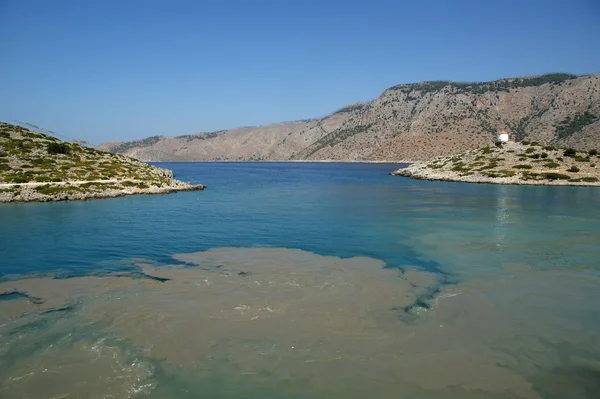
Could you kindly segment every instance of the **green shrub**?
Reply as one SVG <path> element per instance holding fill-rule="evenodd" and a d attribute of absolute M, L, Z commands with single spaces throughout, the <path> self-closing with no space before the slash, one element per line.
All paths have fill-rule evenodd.
<path fill-rule="evenodd" d="M 502 147 L 503 143 L 504 142 L 497 140 L 499 141 L 497 141 L 493 144 L 497 147 Z"/>
<path fill-rule="evenodd" d="M 29 152 L 33 146 L 33 142 L 28 139 L 22 140 L 10 138 L 2 143 L 3 148 L 11 154 L 16 155 L 20 155 L 26 152 Z"/>
<path fill-rule="evenodd" d="M 545 158 L 544 159 L 548 157 L 548 154 L 546 152 L 542 152 L 544 153 L 541 153 L 541 158 Z"/>
<path fill-rule="evenodd" d="M 598 182 L 598 178 L 596 177 L 582 177 L 581 180 L 585 182 Z"/>
<path fill-rule="evenodd" d="M 543 147 L 545 149 L 543 150 L 549 151 L 553 151 L 557 150 L 557 148 L 553 146 L 547 146 Z"/>
<path fill-rule="evenodd" d="M 593 156 L 598 155 L 598 151 L 595 149 L 591 149 L 593 150 L 589 150 L 589 152 L 588 152 L 590 156 Z"/>
<path fill-rule="evenodd" d="M 531 142 L 530 145 L 533 146 L 539 146 L 539 143 L 534 141 L 535 142 Z"/>
<path fill-rule="evenodd" d="M 589 162 L 590 160 L 589 158 L 578 156 L 577 155 L 574 159 L 578 162 Z"/>
<path fill-rule="evenodd" d="M 543 166 L 547 168 L 558 168 L 560 165 L 557 163 L 553 162 L 549 162 L 543 165 Z"/>
<path fill-rule="evenodd" d="M 454 167 L 453 166 L 451 170 L 456 171 L 470 171 L 470 168 L 466 167 L 466 166 L 463 162 L 459 162 Z"/>
<path fill-rule="evenodd" d="M 487 165 L 483 166 L 476 170 L 480 171 L 497 168 L 498 166 L 499 165 L 495 162 L 491 162 Z"/>
<path fill-rule="evenodd" d="M 27 183 L 30 181 L 30 177 L 26 175 L 18 174 L 16 175 L 9 175 L 5 177 L 5 180 L 12 183 L 16 183 L 18 184 L 23 183 Z"/>
<path fill-rule="evenodd" d="M 532 169 L 532 166 L 530 165 L 520 164 L 518 165 L 514 165 L 513 168 L 520 169 Z"/>
<path fill-rule="evenodd" d="M 483 148 L 482 151 L 483 154 L 489 154 L 493 152 L 489 146 L 487 146 Z"/>
<path fill-rule="evenodd" d="M 531 158 L 535 159 L 539 159 L 540 158 L 540 154 L 536 154 L 538 153 L 531 155 Z"/>
<path fill-rule="evenodd" d="M 549 172 L 547 173 L 542 173 L 542 176 L 549 180 L 569 180 L 570 178 L 570 176 L 558 173 Z"/>
<path fill-rule="evenodd" d="M 54 163 L 56 162 L 52 159 L 48 158 L 49 159 L 43 158 L 33 158 L 35 159 L 31 159 L 31 161 L 32 165 L 37 166 L 48 166 L 56 164 Z"/>
<path fill-rule="evenodd" d="M 39 186 L 35 188 L 35 191 L 41 194 L 48 195 L 53 195 L 61 193 L 65 191 L 65 187 L 60 186 L 42 185 L 44 186 Z"/>
<path fill-rule="evenodd" d="M 572 166 L 572 167 L 567 170 L 567 171 L 576 173 L 577 172 L 581 171 L 580 170 L 577 166 Z"/>
<path fill-rule="evenodd" d="M 522 141 L 521 143 L 524 145 L 528 145 L 531 143 L 528 141 Z"/>
<path fill-rule="evenodd" d="M 526 148 L 528 149 L 524 152 L 527 154 L 531 154 L 531 153 L 535 152 L 535 149 L 530 147 L 531 148 Z"/>
<path fill-rule="evenodd" d="M 567 148 L 563 153 L 564 156 L 568 157 L 572 157 L 576 156 L 577 152 L 576 150 L 572 148 Z"/>
<path fill-rule="evenodd" d="M 522 175 L 525 180 L 538 180 L 539 176 L 539 174 L 525 171 L 526 172 L 522 172 Z"/>
<path fill-rule="evenodd" d="M 68 144 L 64 143 L 63 143 L 52 142 L 47 145 L 47 152 L 50 154 L 69 154 L 70 152 L 70 148 Z"/>

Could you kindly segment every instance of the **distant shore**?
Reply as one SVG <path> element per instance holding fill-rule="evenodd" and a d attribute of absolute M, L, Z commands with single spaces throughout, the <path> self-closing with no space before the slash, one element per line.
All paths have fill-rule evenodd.
<path fill-rule="evenodd" d="M 406 167 L 391 172 L 392 175 L 402 176 L 422 180 L 475 183 L 518 185 L 579 186 L 600 186 L 600 170 L 595 163 L 600 163 L 599 154 L 595 151 L 585 152 L 569 149 L 562 149 L 549 146 L 542 146 L 536 143 L 517 143 L 511 142 L 497 146 L 492 146 L 449 157 L 439 157 L 429 162 L 416 162 Z"/>
<path fill-rule="evenodd" d="M 415 162 L 408 160 L 399 160 L 401 161 L 391 160 L 201 160 L 197 161 L 144 161 L 152 164 L 157 163 L 341 163 L 364 164 L 409 164 Z"/>

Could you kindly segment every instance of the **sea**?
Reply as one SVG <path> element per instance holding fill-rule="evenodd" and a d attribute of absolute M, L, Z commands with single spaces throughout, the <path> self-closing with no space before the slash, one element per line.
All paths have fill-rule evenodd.
<path fill-rule="evenodd" d="M 67 202 L 0 204 L 0 399 L 125 398 L 310 398 L 511 399 L 515 398 L 600 399 L 600 190 L 596 187 L 517 186 L 423 181 L 388 175 L 403 164 L 363 163 L 156 163 L 173 171 L 177 179 L 207 185 L 204 191 Z"/>

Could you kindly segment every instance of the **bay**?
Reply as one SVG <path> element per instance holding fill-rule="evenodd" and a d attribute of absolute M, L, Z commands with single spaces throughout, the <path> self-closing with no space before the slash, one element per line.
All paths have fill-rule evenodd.
<path fill-rule="evenodd" d="M 0 205 L 0 272 L 5 284 L 14 284 L 14 292 L 0 302 L 0 357 L 1 397 L 44 397 L 46 387 L 56 385 L 40 370 L 95 361 L 96 367 L 57 373 L 56 396 L 105 397 L 403 397 L 460 398 L 556 397 L 591 398 L 599 395 L 600 281 L 600 198 L 595 187 L 512 186 L 419 181 L 389 175 L 395 164 L 291 163 L 230 163 L 162 163 L 157 165 L 174 170 L 177 179 L 208 185 L 206 191 L 74 202 Z M 114 278 L 115 273 L 163 279 L 166 283 L 146 279 Z M 28 309 L 16 319 L 8 309 L 17 305 Z M 209 291 L 191 291 L 191 285 L 206 282 Z M 228 324 L 208 323 L 227 313 Z M 31 300 L 34 296 L 44 302 L 37 311 Z M 269 280 L 277 290 L 263 288 Z"/>

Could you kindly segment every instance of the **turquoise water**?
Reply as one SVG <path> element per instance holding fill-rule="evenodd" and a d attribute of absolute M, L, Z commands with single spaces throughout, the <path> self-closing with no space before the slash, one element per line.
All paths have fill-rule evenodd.
<path fill-rule="evenodd" d="M 48 397 L 32 388 L 54 384 L 50 380 L 18 377 L 14 369 L 31 376 L 52 364 L 88 364 L 92 351 L 102 365 L 101 342 L 111 359 L 126 358 L 128 378 L 111 387 L 110 397 L 386 397 L 477 398 L 548 397 L 596 398 L 600 393 L 600 282 L 600 199 L 598 188 L 484 185 L 420 181 L 387 175 L 397 164 L 266 163 L 162 163 L 181 180 L 209 185 L 205 191 L 75 202 L 0 205 L 0 276 L 9 283 L 31 275 L 63 278 L 67 280 L 43 279 L 36 287 L 15 288 L 1 300 L 0 355 L 10 366 L 0 366 L 1 396 Z M 182 359 L 202 338 L 181 349 L 176 344 L 159 352 L 162 327 L 174 341 L 200 327 L 185 326 L 195 300 L 209 302 L 224 290 L 207 297 L 195 297 L 183 282 L 213 280 L 208 276 L 169 274 L 164 277 L 183 284 L 167 294 L 168 281 L 160 287 L 165 298 L 150 309 L 132 300 L 129 312 L 146 321 L 134 326 L 121 324 L 123 308 L 109 308 L 117 286 L 112 281 L 90 298 L 77 291 L 93 290 L 105 280 L 85 280 L 85 290 L 72 277 L 132 272 L 134 278 L 160 272 L 140 272 L 141 262 L 157 268 L 191 266 L 207 271 L 223 264 L 245 276 L 277 276 L 282 265 L 292 265 L 314 277 L 299 283 L 306 290 L 292 294 L 320 300 L 304 304 L 295 319 L 285 319 L 287 324 L 300 323 L 294 332 L 279 324 L 266 324 L 255 332 L 251 324 L 218 325 L 211 334 L 212 349 L 197 349 L 197 357 Z M 335 322 L 362 337 L 376 330 L 383 347 L 365 347 L 361 353 L 352 339 L 328 340 L 329 335 L 317 328 L 325 323 L 314 309 L 330 309 L 328 320 L 348 306 L 358 307 L 369 304 L 355 321 L 349 314 Z M 222 309 L 236 308 L 240 314 L 249 309 L 276 309 L 266 298 L 290 311 L 289 294 L 253 291 L 229 304 L 230 294 L 223 294 Z M 65 376 L 62 385 L 74 384 L 69 397 L 103 397 L 106 381 L 115 366 L 109 364 L 86 371 L 88 385 L 77 384 Z M 302 341 L 308 353 L 319 359 L 354 359 L 310 371 L 298 365 L 315 360 L 296 357 L 296 352 L 270 352 L 270 364 L 259 363 L 267 348 L 291 346 Z M 14 319 L 8 304 L 28 302 L 28 296 L 42 298 L 48 305 L 56 299 L 59 312 L 41 313 L 28 308 L 26 316 Z M 149 326 L 145 316 L 169 301 L 172 316 L 185 309 L 172 327 Z M 348 278 L 325 274 L 327 269 L 357 256 L 360 267 L 348 260 Z M 141 284 L 124 288 L 149 302 L 160 294 Z M 319 296 L 323 291 L 313 291 L 321 281 L 338 281 L 335 296 Z M 183 255 L 220 248 L 231 249 L 190 261 Z M 433 330 L 452 326 L 457 330 L 448 337 L 434 335 Z M 384 297 L 377 290 L 389 282 L 399 286 Z M 362 302 L 351 305 L 354 290 L 364 289 Z M 46 360 L 39 352 L 50 346 L 59 351 Z M 256 371 L 243 371 L 260 364 L 258 377 L 248 382 L 246 378 Z M 52 295 L 62 289 L 70 299 L 61 302 Z M 228 287 L 229 281 L 215 276 L 214 284 Z M 262 320 L 262 313 L 248 313 L 250 320 Z M 456 364 L 463 374 L 439 364 Z M 401 338 L 415 343 L 405 348 Z M 31 367 L 31 358 L 43 359 Z M 315 374 L 327 376 L 322 383 Z"/>
<path fill-rule="evenodd" d="M 596 188 L 529 187 L 430 182 L 412 180 L 386 175 L 398 165 L 385 164 L 195 163 L 164 163 L 182 180 L 207 184 L 207 191 L 164 196 L 133 196 L 104 201 L 71 202 L 28 204 L 3 204 L 0 208 L 0 238 L 1 276 L 60 271 L 77 274 L 119 270 L 128 266 L 120 262 L 125 259 L 141 257 L 162 261 L 168 260 L 173 253 L 190 252 L 225 246 L 265 246 L 299 248 L 325 255 L 347 256 L 370 256 L 384 261 L 391 267 L 414 265 L 430 270 L 451 272 L 450 266 L 435 251 L 452 245 L 461 250 L 461 262 L 476 262 L 472 268 L 493 270 L 499 263 L 512 260 L 540 267 L 583 265 L 597 257 L 596 245 L 600 236 L 600 197 Z M 559 248 L 543 245 L 548 239 L 560 241 Z M 415 240 L 425 236 L 432 239 L 416 245 Z"/>

